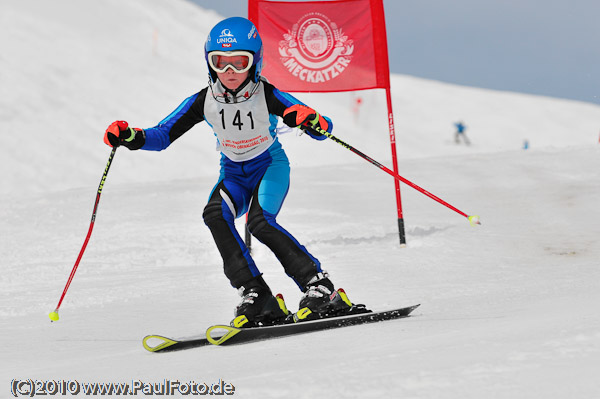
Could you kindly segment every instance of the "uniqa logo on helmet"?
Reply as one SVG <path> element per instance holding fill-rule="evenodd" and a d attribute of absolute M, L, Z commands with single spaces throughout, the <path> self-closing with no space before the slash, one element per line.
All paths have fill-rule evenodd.
<path fill-rule="evenodd" d="M 283 35 L 284 40 L 279 42 L 279 53 L 283 64 L 290 73 L 301 80 L 310 83 L 320 83 L 332 80 L 341 75 L 351 62 L 353 50 L 353 40 L 348 39 L 341 29 L 324 14 L 316 12 L 311 12 L 301 17 L 288 33 Z"/>
<path fill-rule="evenodd" d="M 222 30 L 220 35 L 217 39 L 217 44 L 219 44 L 224 48 L 229 48 L 231 47 L 233 43 L 237 43 L 237 41 L 235 37 L 228 28 L 226 28 Z"/>

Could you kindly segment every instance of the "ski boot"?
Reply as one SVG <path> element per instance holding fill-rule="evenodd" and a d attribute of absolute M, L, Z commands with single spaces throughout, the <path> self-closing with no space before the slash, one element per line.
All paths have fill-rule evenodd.
<path fill-rule="evenodd" d="M 314 276 L 308 283 L 299 304 L 299 310 L 293 316 L 295 322 L 318 319 L 353 313 L 364 313 L 359 311 L 355 312 L 352 310 L 357 306 L 362 306 L 363 309 L 365 305 L 353 305 L 348 298 L 343 289 L 334 290 L 334 286 L 326 272 L 321 272 Z"/>
<path fill-rule="evenodd" d="M 248 287 L 240 287 L 238 290 L 243 299 L 236 308 L 234 313 L 235 317 L 231 322 L 231 326 L 238 328 L 246 328 L 277 324 L 284 321 L 289 312 L 286 307 L 283 296 L 278 293 L 276 298 L 261 277 L 253 282 L 253 285 Z"/>

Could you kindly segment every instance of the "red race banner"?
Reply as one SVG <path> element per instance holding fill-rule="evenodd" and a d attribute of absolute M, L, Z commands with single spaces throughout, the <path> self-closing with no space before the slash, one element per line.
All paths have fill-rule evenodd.
<path fill-rule="evenodd" d="M 249 0 L 248 17 L 257 27 L 263 41 L 264 53 L 263 75 L 281 90 L 295 92 L 329 92 L 384 88 L 389 89 L 389 71 L 385 22 L 382 0 L 349 0 L 293 2 L 258 0 Z"/>

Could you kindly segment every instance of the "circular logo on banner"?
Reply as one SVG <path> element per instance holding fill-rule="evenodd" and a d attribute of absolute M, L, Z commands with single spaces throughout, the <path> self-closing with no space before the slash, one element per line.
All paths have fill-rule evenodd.
<path fill-rule="evenodd" d="M 301 51 L 304 56 L 310 59 L 317 60 L 324 57 L 332 49 L 334 44 L 333 37 L 333 33 L 329 25 L 320 19 L 311 17 L 302 23 L 298 29 L 299 45 Z"/>
<path fill-rule="evenodd" d="M 322 13 L 313 12 L 302 16 L 289 32 L 283 35 L 284 40 L 279 42 L 279 51 L 282 63 L 291 74 L 301 80 L 310 83 L 319 83 L 329 81 L 339 76 L 347 68 L 351 61 L 354 48 L 353 43 L 342 31 L 338 26 Z"/>

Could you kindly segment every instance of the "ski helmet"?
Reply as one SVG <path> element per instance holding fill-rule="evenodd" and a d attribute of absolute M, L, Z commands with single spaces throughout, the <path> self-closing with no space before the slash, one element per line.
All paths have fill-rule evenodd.
<path fill-rule="evenodd" d="M 211 83 L 215 83 L 217 79 L 217 75 L 215 71 L 211 66 L 209 60 L 209 53 L 215 51 L 224 52 L 247 51 L 253 54 L 252 67 L 249 71 L 249 76 L 255 84 L 259 81 L 262 68 L 262 62 L 263 48 L 261 38 L 254 24 L 246 18 L 240 17 L 231 17 L 220 22 L 211 29 L 205 44 L 205 56 L 209 72 Z"/>

